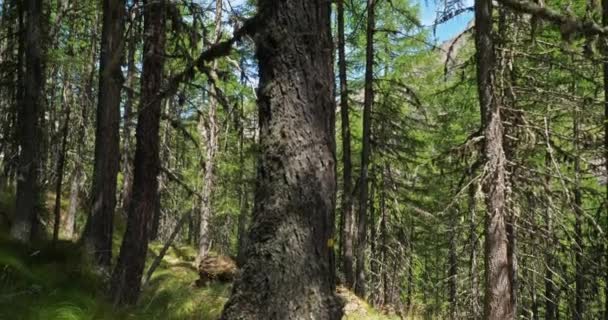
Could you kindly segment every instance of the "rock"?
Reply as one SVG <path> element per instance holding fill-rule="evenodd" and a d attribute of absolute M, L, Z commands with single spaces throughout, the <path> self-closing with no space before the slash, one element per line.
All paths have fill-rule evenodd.
<path fill-rule="evenodd" d="M 233 259 L 227 256 L 210 254 L 203 258 L 198 267 L 198 271 L 200 278 L 196 283 L 197 286 L 204 286 L 212 281 L 217 281 L 226 283 L 233 281 L 237 274 L 238 270 L 236 263 Z"/>

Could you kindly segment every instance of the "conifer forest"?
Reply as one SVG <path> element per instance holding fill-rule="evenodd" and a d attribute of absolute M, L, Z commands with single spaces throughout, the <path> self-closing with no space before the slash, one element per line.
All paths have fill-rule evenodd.
<path fill-rule="evenodd" d="M 608 320 L 608 0 L 0 0 L 0 320 L 182 320 L 461 320 Z"/>

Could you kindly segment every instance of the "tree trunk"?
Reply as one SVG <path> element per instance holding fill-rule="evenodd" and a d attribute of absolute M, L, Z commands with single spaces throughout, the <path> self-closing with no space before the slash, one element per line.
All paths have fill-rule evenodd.
<path fill-rule="evenodd" d="M 344 0 L 337 0 L 338 30 L 338 57 L 340 88 L 340 104 L 341 120 L 343 175 L 342 216 L 342 224 L 341 237 L 343 270 L 345 277 L 345 286 L 350 289 L 354 288 L 355 279 L 353 263 L 354 259 L 353 255 L 354 231 L 354 218 L 352 192 L 351 138 L 350 127 L 347 74 L 345 44 L 345 35 Z"/>
<path fill-rule="evenodd" d="M 239 207 L 238 230 L 237 264 L 240 268 L 244 265 L 246 256 L 245 257 L 247 242 L 247 238 L 246 231 L 249 219 L 248 208 L 248 186 L 245 180 L 245 172 L 244 143 L 245 136 L 244 135 L 244 125 L 243 121 L 244 113 L 244 101 L 242 96 L 241 99 L 240 108 L 238 118 L 239 150 Z M 241 79 L 243 85 L 245 80 L 244 70 Z"/>
<path fill-rule="evenodd" d="M 556 302 L 556 290 L 553 276 L 556 268 L 555 259 L 553 251 L 558 245 L 555 240 L 555 237 L 553 225 L 553 213 L 551 208 L 548 205 L 545 211 L 545 226 L 548 240 L 546 244 L 545 263 L 545 275 L 544 279 L 545 285 L 545 320 L 556 320 L 556 311 L 557 307 Z M 550 198 L 551 192 L 551 176 L 547 174 L 544 181 L 545 192 Z M 545 157 L 545 167 L 548 168 L 551 166 L 551 155 L 547 150 Z M 549 110 L 546 114 L 552 114 Z"/>
<path fill-rule="evenodd" d="M 363 137 L 361 159 L 360 189 L 359 200 L 358 232 L 356 254 L 357 261 L 356 266 L 356 274 L 355 293 L 360 297 L 364 298 L 366 294 L 365 265 L 365 248 L 366 248 L 368 191 L 368 174 L 371 150 L 371 144 L 372 110 L 374 99 L 373 83 L 374 77 L 374 46 L 375 10 L 376 0 L 368 0 L 368 12 L 366 38 L 367 36 L 366 55 L 365 86 L 364 99 L 363 122 Z"/>
<path fill-rule="evenodd" d="M 158 256 L 154 259 L 142 281 L 142 286 L 144 286 L 148 283 L 152 276 L 154 272 L 159 266 L 170 247 L 173 243 L 182 229 L 184 225 L 188 220 L 189 216 L 193 213 L 189 212 L 183 214 L 179 220 L 176 224 L 169 237 L 166 241 L 162 248 L 159 252 Z"/>
<path fill-rule="evenodd" d="M 330 262 L 332 219 L 332 213 L 335 208 L 335 148 L 333 127 L 335 107 L 333 95 L 332 39 L 330 29 L 330 17 L 331 3 L 323 0 L 287 0 L 283 1 L 259 0 L 258 15 L 263 24 L 256 38 L 260 77 L 259 94 L 260 153 L 254 213 L 247 249 L 247 259 L 240 278 L 235 282 L 232 295 L 226 305 L 221 320 L 248 319 L 341 319 L 341 308 L 334 292 L 335 286 Z"/>
<path fill-rule="evenodd" d="M 135 304 L 138 299 L 148 246 L 148 223 L 157 203 L 158 191 L 158 182 L 157 177 L 160 171 L 159 144 L 159 137 L 162 102 L 157 93 L 161 92 L 164 61 L 165 35 L 165 25 L 166 1 L 144 1 L 144 49 L 143 68 L 141 80 L 141 99 L 136 134 L 136 147 L 134 165 L 133 190 L 132 197 L 128 211 L 127 226 L 121 247 L 117 264 L 112 275 L 111 286 L 111 292 L 115 305 Z"/>
<path fill-rule="evenodd" d="M 132 29 L 132 34 L 129 40 L 127 51 L 127 81 L 126 100 L 124 105 L 122 163 L 123 179 L 122 193 L 121 196 L 123 213 L 126 217 L 131 197 L 133 175 L 132 160 L 132 116 L 135 111 L 135 90 L 137 83 L 137 79 L 136 75 L 137 71 L 136 59 L 137 45 L 138 38 L 140 37 L 139 30 L 139 20 L 134 12 L 131 17 Z M 138 0 L 134 1 L 134 5 Z"/>
<path fill-rule="evenodd" d="M 478 319 L 481 315 L 479 300 L 479 282 L 477 269 L 478 267 L 478 247 L 479 241 L 477 231 L 477 221 L 476 217 L 477 207 L 477 200 L 475 196 L 477 185 L 475 184 L 470 184 L 468 192 L 469 227 L 470 237 L 470 245 L 471 249 L 470 256 L 470 264 L 469 268 L 471 300 L 471 319 Z"/>
<path fill-rule="evenodd" d="M 69 131 L 71 108 L 69 104 L 70 102 L 67 97 L 68 84 L 67 81 L 64 85 L 63 101 L 65 105 L 65 118 L 62 130 L 62 136 L 61 149 L 58 153 L 57 167 L 56 172 L 57 177 L 56 178 L 55 195 L 54 218 L 53 241 L 57 241 L 59 237 L 61 218 L 61 194 L 63 181 L 65 162 L 67 147 L 67 142 Z"/>
<path fill-rule="evenodd" d="M 71 184 L 68 210 L 66 218 L 66 227 L 65 234 L 68 239 L 73 239 L 74 237 L 76 216 L 80 203 L 79 195 L 82 172 L 82 168 L 80 163 L 76 163 L 74 171 L 72 175 L 72 179 Z"/>
<path fill-rule="evenodd" d="M 605 210 L 605 220 L 604 230 L 608 230 L 608 45 L 604 45 L 603 50 L 603 56 L 605 60 L 603 64 L 604 106 L 604 151 L 605 171 L 606 187 L 605 204 L 604 202 Z M 604 251 L 604 309 L 604 319 L 608 320 L 608 232 L 604 232 L 605 240 L 603 245 Z M 608 26 L 608 0 L 602 0 L 602 22 L 604 27 Z"/>
<path fill-rule="evenodd" d="M 211 242 L 209 231 L 209 223 L 212 213 L 212 208 L 211 204 L 213 192 L 215 185 L 215 167 L 216 157 L 219 146 L 219 139 L 218 135 L 219 131 L 217 115 L 217 94 L 214 83 L 210 79 L 209 84 L 210 89 L 208 118 L 205 126 L 203 119 L 199 124 L 201 136 L 205 138 L 205 146 L 206 156 L 204 160 L 203 182 L 199 230 L 199 239 L 198 252 L 196 260 L 198 263 L 209 253 Z M 222 24 L 222 0 L 216 0 L 216 11 L 214 36 L 212 43 L 216 44 L 221 40 Z M 214 75 L 218 66 L 217 60 L 212 63 L 210 75 Z"/>
<path fill-rule="evenodd" d="M 113 219 L 116 201 L 117 177 L 120 159 L 119 136 L 121 90 L 123 83 L 121 64 L 123 59 L 124 43 L 123 37 L 125 4 L 124 0 L 103 0 L 103 23 L 100 61 L 98 103 L 96 120 L 95 155 L 92 192 L 92 208 L 83 238 L 86 249 L 100 268 L 110 270 L 112 252 Z"/>
<path fill-rule="evenodd" d="M 580 183 L 580 174 L 581 176 L 579 145 L 580 124 L 578 107 L 577 105 L 573 118 L 574 160 L 574 208 L 575 218 L 574 235 L 575 269 L 575 307 L 573 311 L 573 319 L 578 320 L 584 319 L 585 306 L 584 301 L 584 287 L 585 283 L 583 274 L 584 270 L 583 261 L 583 253 L 584 247 L 583 243 L 582 226 L 583 213 L 582 202 L 582 193 Z"/>
<path fill-rule="evenodd" d="M 457 254 L 457 227 L 458 211 L 454 210 L 450 213 L 449 230 L 449 239 L 448 270 L 448 282 L 449 304 L 449 319 L 453 320 L 457 320 L 457 276 L 458 268 L 457 261 L 458 263 Z"/>
<path fill-rule="evenodd" d="M 37 207 L 41 199 L 39 181 L 39 172 L 41 168 L 41 152 L 39 143 L 42 138 L 40 122 L 43 110 L 44 75 L 42 41 L 42 0 L 27 0 L 25 5 L 20 5 L 20 9 L 24 13 L 26 26 L 24 38 L 25 62 L 25 71 L 23 87 L 23 94 L 19 95 L 18 132 L 18 141 L 21 149 L 18 162 L 18 174 L 16 204 L 16 217 L 11 229 L 11 237 L 22 242 L 29 242 L 31 237 L 37 216 Z"/>
<path fill-rule="evenodd" d="M 481 113 L 485 139 L 484 152 L 486 163 L 484 176 L 482 181 L 486 204 L 485 241 L 485 293 L 484 316 L 485 320 L 502 320 L 513 319 L 515 313 L 513 308 L 511 294 L 512 288 L 509 264 L 505 204 L 505 166 L 506 160 L 503 145 L 503 129 L 499 104 L 494 99 L 494 92 L 493 73 L 496 65 L 492 35 L 492 0 L 475 0 L 475 41 L 477 52 L 477 78 Z"/>

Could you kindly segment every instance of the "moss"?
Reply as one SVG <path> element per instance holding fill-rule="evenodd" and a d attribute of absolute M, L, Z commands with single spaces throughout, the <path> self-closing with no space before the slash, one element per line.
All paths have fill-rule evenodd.
<path fill-rule="evenodd" d="M 229 286 L 217 284 L 204 288 L 197 288 L 191 285 L 197 278 L 197 274 L 190 264 L 182 260 L 179 254 L 195 252 L 192 248 L 180 248 L 170 251 L 144 290 L 137 306 L 120 309 L 113 308 L 105 293 L 105 280 L 98 275 L 85 263 L 79 246 L 71 242 L 60 242 L 53 246 L 45 242 L 34 246 L 26 246 L 7 241 L 5 237 L 0 237 L 0 319 L 58 319 L 181 319 L 217 319 L 230 292 Z M 161 246 L 155 243 L 153 250 Z M 150 254 L 149 261 L 154 257 Z"/>
<path fill-rule="evenodd" d="M 118 309 L 113 307 L 105 293 L 107 280 L 94 273 L 83 257 L 81 248 L 73 242 L 61 241 L 54 245 L 44 242 L 29 246 L 9 241 L 5 235 L 0 234 L 0 319 L 29 320 L 47 319 L 52 320 L 112 320 L 116 319 L 149 320 L 159 319 L 176 320 L 214 320 L 219 318 L 223 307 L 230 294 L 231 286 L 219 283 L 213 283 L 203 288 L 198 288 L 193 285 L 198 275 L 192 263 L 197 250 L 188 246 L 175 246 L 170 249 L 144 289 L 138 305 L 131 307 Z M 385 316 L 377 312 L 364 302 L 356 300 L 357 305 L 363 309 L 344 317 L 348 320 L 387 320 L 398 319 Z M 151 243 L 148 258 L 148 266 L 163 246 L 159 243 Z M 353 294 L 348 294 L 348 299 L 356 299 Z"/>

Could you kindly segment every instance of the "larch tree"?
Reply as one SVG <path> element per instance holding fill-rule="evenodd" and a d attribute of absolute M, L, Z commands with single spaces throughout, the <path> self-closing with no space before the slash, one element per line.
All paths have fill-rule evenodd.
<path fill-rule="evenodd" d="M 43 94 L 45 81 L 44 76 L 43 35 L 43 9 L 41 0 L 28 0 L 18 6 L 25 19 L 25 30 L 21 29 L 25 58 L 25 70 L 22 83 L 17 84 L 21 87 L 22 94 L 18 94 L 18 141 L 20 149 L 17 172 L 17 186 L 16 209 L 17 215 L 11 229 L 11 237 L 24 242 L 29 242 L 37 222 L 37 215 L 38 205 L 41 200 L 41 189 L 39 183 L 39 178 L 41 167 L 41 156 L 40 140 L 42 136 L 40 121 L 43 112 L 44 100 Z"/>
<path fill-rule="evenodd" d="M 160 171 L 159 138 L 162 105 L 162 101 L 159 97 L 162 87 L 165 47 L 165 39 L 166 1 L 160 1 L 144 1 L 144 45 L 143 68 L 141 78 L 141 91 L 140 106 L 136 131 L 136 144 L 132 196 L 127 213 L 127 226 L 122 243 L 118 260 L 112 274 L 110 293 L 115 305 L 127 305 L 136 303 L 140 293 L 142 276 L 148 248 L 149 232 L 148 224 L 157 204 L 158 190 L 158 175 Z"/>
<path fill-rule="evenodd" d="M 354 225 L 355 221 L 353 208 L 351 141 L 349 106 L 348 78 L 347 73 L 346 50 L 345 27 L 345 15 L 344 0 L 337 0 L 338 46 L 338 62 L 340 87 L 340 109 L 341 121 L 343 176 L 342 205 L 341 225 L 342 229 L 340 231 L 341 239 L 343 271 L 345 276 L 345 282 L 346 286 L 352 289 L 355 283 L 354 262 L 354 244 L 355 232 Z"/>
<path fill-rule="evenodd" d="M 203 115 L 200 116 L 199 125 L 200 136 L 205 140 L 205 157 L 202 162 L 202 186 L 200 210 L 199 229 L 199 238 L 197 260 L 198 262 L 207 255 L 210 249 L 211 241 L 209 233 L 209 223 L 212 213 L 212 197 L 214 189 L 216 164 L 219 148 L 219 120 L 217 115 L 218 99 L 218 93 L 216 87 L 218 62 L 214 60 L 207 76 L 209 77 L 209 91 L 207 119 L 203 119 Z M 210 43 L 216 44 L 221 40 L 222 32 L 222 0 L 216 0 L 215 27 Z"/>
<path fill-rule="evenodd" d="M 484 319 L 491 320 L 504 320 L 513 319 L 515 312 L 513 308 L 511 296 L 511 281 L 508 257 L 508 246 L 506 224 L 505 187 L 506 179 L 506 159 L 503 147 L 503 126 L 501 118 L 500 106 L 495 98 L 494 85 L 494 74 L 496 65 L 492 29 L 493 25 L 492 18 L 493 5 L 491 0 L 475 0 L 475 42 L 477 53 L 477 80 L 484 138 L 484 149 L 485 165 L 482 185 L 485 196 L 486 209 L 485 224 L 485 288 Z"/>
<path fill-rule="evenodd" d="M 225 307 L 221 318 L 225 320 L 244 319 L 341 319 L 341 309 L 335 293 L 333 273 L 330 259 L 332 222 L 336 189 L 335 170 L 336 162 L 334 135 L 335 104 L 333 100 L 333 79 L 332 38 L 330 30 L 331 2 L 322 0 L 301 1 L 297 0 L 277 1 L 259 0 L 258 5 L 258 17 L 260 24 L 255 38 L 260 79 L 258 93 L 260 136 L 260 148 L 254 210 L 246 253 L 246 261 L 240 277 L 235 282 L 232 294 Z"/>
<path fill-rule="evenodd" d="M 366 293 L 366 282 L 365 275 L 367 238 L 367 231 L 369 187 L 368 183 L 371 149 L 372 121 L 372 110 L 374 102 L 374 43 L 375 21 L 375 14 L 376 0 L 367 0 L 366 53 L 365 78 L 363 116 L 363 132 L 361 158 L 361 171 L 359 181 L 359 207 L 357 229 L 356 262 L 356 269 L 355 292 L 359 297 L 365 297 Z"/>
<path fill-rule="evenodd" d="M 99 86 L 96 117 L 95 154 L 93 178 L 91 211 L 88 219 L 83 238 L 86 249 L 93 258 L 95 263 L 103 269 L 109 270 L 112 257 L 112 244 L 114 212 L 116 204 L 117 176 L 120 162 L 119 134 L 120 118 L 121 93 L 124 80 L 121 69 L 124 53 L 124 39 L 125 4 L 124 0 L 103 0 L 103 20 L 99 75 Z"/>

